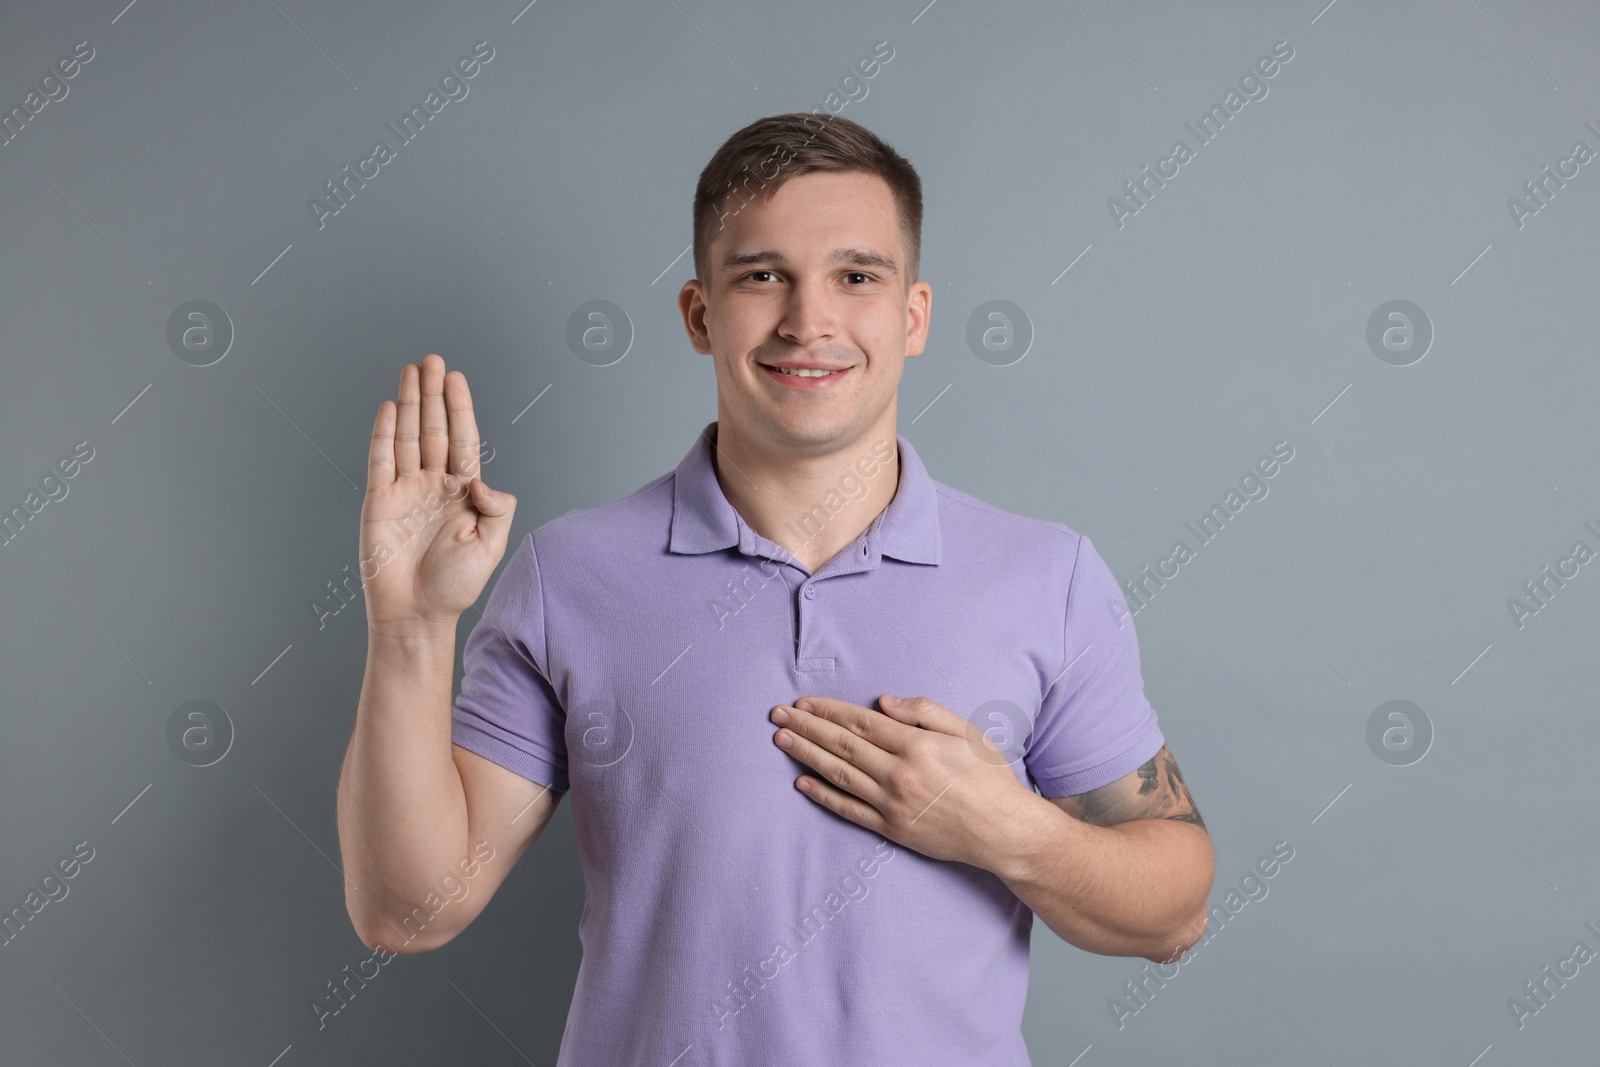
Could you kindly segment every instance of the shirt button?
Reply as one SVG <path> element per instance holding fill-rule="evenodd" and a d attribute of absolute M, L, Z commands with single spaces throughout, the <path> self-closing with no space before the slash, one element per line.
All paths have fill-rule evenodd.
<path fill-rule="evenodd" d="M 814 599 L 815 595 L 815 588 L 809 585 L 805 588 L 804 595 L 806 599 Z"/>

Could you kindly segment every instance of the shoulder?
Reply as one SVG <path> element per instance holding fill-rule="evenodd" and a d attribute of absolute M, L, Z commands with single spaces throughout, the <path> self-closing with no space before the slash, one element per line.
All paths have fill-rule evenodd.
<path fill-rule="evenodd" d="M 546 615 L 592 586 L 595 578 L 615 569 L 616 560 L 628 558 L 651 529 L 665 530 L 670 523 L 672 476 L 670 472 L 655 479 L 620 500 L 590 508 L 573 509 L 524 533 L 509 552 L 484 608 L 484 616 L 509 632 L 540 633 L 546 626 Z"/>
<path fill-rule="evenodd" d="M 1011 512 L 941 482 L 934 481 L 943 540 L 984 553 L 1010 557 L 1014 562 L 1032 565 L 1044 564 L 1070 574 L 1086 536 L 1066 524 Z"/>
<path fill-rule="evenodd" d="M 570 561 L 591 555 L 610 553 L 623 545 L 636 545 L 653 532 L 668 529 L 671 521 L 674 472 L 667 472 L 619 500 L 589 508 L 570 510 L 542 524 L 526 535 L 540 559 Z"/>

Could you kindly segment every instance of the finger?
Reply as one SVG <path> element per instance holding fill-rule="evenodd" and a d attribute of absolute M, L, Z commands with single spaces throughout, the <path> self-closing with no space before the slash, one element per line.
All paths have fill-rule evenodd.
<path fill-rule="evenodd" d="M 907 726 L 885 715 L 854 703 L 833 698 L 806 695 L 795 702 L 804 714 L 808 705 L 811 714 L 868 741 L 882 751 L 900 754 L 905 751 Z"/>
<path fill-rule="evenodd" d="M 788 736 L 786 750 L 797 759 L 816 770 L 832 783 L 870 802 L 883 798 L 883 784 L 900 758 L 890 754 L 847 729 L 814 715 L 787 708 L 788 720 L 775 736 L 775 740 Z"/>
<path fill-rule="evenodd" d="M 894 720 L 914 727 L 959 735 L 965 734 L 971 724 L 968 719 L 926 697 L 898 697 L 894 694 L 880 694 L 879 704 Z"/>
<path fill-rule="evenodd" d="M 384 400 L 380 405 L 375 421 L 369 452 L 367 493 L 385 488 L 395 481 L 394 439 L 396 418 L 396 408 L 390 401 Z"/>
<path fill-rule="evenodd" d="M 417 473 L 420 467 L 420 455 L 418 445 L 420 392 L 418 367 L 408 362 L 402 369 L 397 408 L 397 424 L 395 434 L 394 451 L 397 477 Z"/>
<path fill-rule="evenodd" d="M 447 416 L 444 395 L 445 361 L 438 354 L 427 354 L 421 363 L 420 454 L 422 469 L 445 473 L 449 444 Z"/>
<path fill-rule="evenodd" d="M 859 799 L 813 776 L 804 776 L 797 780 L 796 785 L 806 796 L 820 805 L 848 820 L 883 835 L 887 828 L 887 820 L 879 810 Z"/>
<path fill-rule="evenodd" d="M 470 391 L 464 374 L 457 370 L 446 373 L 444 381 L 444 402 L 448 418 L 449 470 L 464 480 L 469 480 L 479 473 L 480 443 Z"/>
<path fill-rule="evenodd" d="M 477 525 L 479 536 L 502 556 L 507 545 L 517 499 L 509 493 L 492 490 L 477 476 L 469 483 L 470 500 L 479 514 Z"/>

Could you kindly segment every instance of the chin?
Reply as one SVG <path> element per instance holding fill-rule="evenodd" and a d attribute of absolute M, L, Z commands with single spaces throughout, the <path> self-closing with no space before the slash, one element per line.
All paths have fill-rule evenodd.
<path fill-rule="evenodd" d="M 809 444 L 820 444 L 833 441 L 844 435 L 849 429 L 849 420 L 828 416 L 827 418 L 803 418 L 796 420 L 784 420 L 779 423 L 781 433 L 792 440 Z"/>

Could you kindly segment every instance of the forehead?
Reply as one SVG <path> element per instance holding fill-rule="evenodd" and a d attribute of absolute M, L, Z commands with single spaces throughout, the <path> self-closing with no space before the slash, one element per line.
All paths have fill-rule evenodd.
<path fill-rule="evenodd" d="M 903 251 L 898 236 L 898 213 L 889 184 L 879 175 L 860 172 L 812 172 L 791 178 L 769 198 L 757 196 L 740 207 L 736 199 L 723 206 L 731 208 L 720 231 L 713 231 L 713 267 L 720 270 L 748 264 L 753 257 L 807 259 L 831 257 L 838 248 L 850 248 L 898 262 Z"/>

